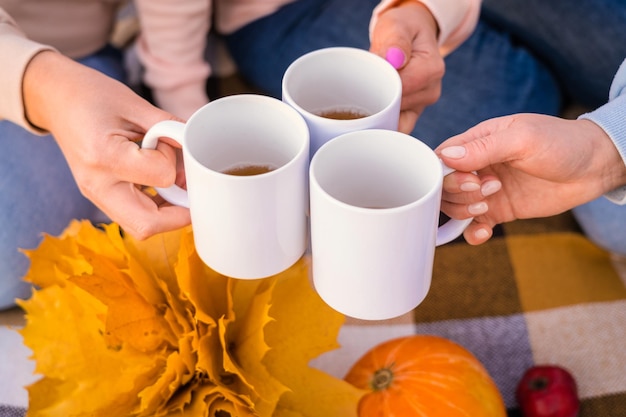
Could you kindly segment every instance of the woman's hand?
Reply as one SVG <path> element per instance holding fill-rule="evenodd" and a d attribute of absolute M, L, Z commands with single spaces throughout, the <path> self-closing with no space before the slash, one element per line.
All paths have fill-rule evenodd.
<path fill-rule="evenodd" d="M 172 185 L 177 179 L 176 161 L 177 157 L 175 149 L 161 142 L 156 150 L 141 149 L 138 144 L 147 130 L 158 121 L 169 119 L 173 116 L 153 106 L 126 86 L 96 71 L 75 62 L 57 52 L 45 51 L 36 55 L 29 64 L 24 77 L 23 90 L 26 115 L 32 124 L 52 133 L 64 154 L 81 192 L 127 232 L 137 238 L 143 239 L 157 233 L 182 227 L 190 223 L 189 209 L 168 205 L 157 196 L 153 198 L 142 192 L 139 185 L 165 187 Z"/>
<path fill-rule="evenodd" d="M 437 23 L 428 8 L 418 1 L 412 0 L 407 0 L 384 12 L 380 15 L 372 32 L 372 39 L 370 51 L 385 58 L 398 69 L 402 80 L 403 90 L 399 130 L 408 133 L 412 131 L 416 122 L 426 106 L 433 104 L 438 100 L 441 94 L 441 83 L 445 70 L 444 60 L 440 53 L 437 40 L 438 30 Z"/>
<path fill-rule="evenodd" d="M 491 237 L 493 227 L 497 224 L 518 219 L 544 217 L 558 214 L 594 199 L 626 183 L 626 168 L 622 159 L 609 137 L 599 126 L 588 120 L 567 120 L 549 116 L 533 114 L 519 114 L 488 120 L 442 143 L 435 151 L 447 165 L 458 170 L 445 178 L 442 205 L 442 210 L 448 215 L 455 218 L 465 218 L 475 216 L 474 221 L 465 231 L 464 238 L 471 244 L 483 243 Z M 475 170 L 479 175 L 470 174 Z"/>

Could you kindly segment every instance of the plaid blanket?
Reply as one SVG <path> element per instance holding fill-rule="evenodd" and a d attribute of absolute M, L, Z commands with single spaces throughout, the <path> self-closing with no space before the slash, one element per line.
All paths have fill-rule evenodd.
<path fill-rule="evenodd" d="M 0 417 L 20 417 L 24 416 L 25 412 L 25 410 L 21 408 L 17 407 L 2 405 L 0 405 Z"/>
<path fill-rule="evenodd" d="M 487 243 L 479 246 L 469 246 L 461 240 L 439 247 L 436 252 L 432 286 L 426 300 L 411 313 L 392 320 L 371 322 L 348 319 L 339 336 L 341 348 L 327 353 L 316 359 L 313 365 L 341 378 L 358 358 L 370 348 L 383 341 L 408 334 L 437 334 L 458 342 L 474 353 L 485 366 L 499 387 L 512 416 L 519 416 L 513 392 L 525 369 L 535 364 L 554 363 L 569 369 L 577 380 L 582 404 L 580 417 L 626 416 L 626 353 L 621 344 L 626 338 L 626 288 L 613 266 L 609 254 L 590 243 L 580 232 L 569 213 L 548 219 L 513 222 L 497 229 L 497 235 Z M 0 417 L 23 417 L 24 409 L 0 405 Z"/>
<path fill-rule="evenodd" d="M 554 363 L 567 368 L 576 378 L 582 403 L 580 417 L 626 417 L 626 351 L 620 343 L 626 339 L 626 283 L 620 279 L 607 252 L 601 250 L 584 237 L 570 213 L 550 218 L 512 222 L 497 228 L 495 237 L 481 246 L 470 246 L 461 239 L 436 249 L 432 287 L 424 302 L 411 313 L 393 320 L 376 322 L 347 321 L 338 337 L 342 347 L 315 360 L 314 365 L 342 378 L 351 365 L 368 349 L 385 340 L 409 334 L 426 333 L 441 335 L 457 342 L 469 349 L 482 361 L 498 385 L 512 416 L 519 415 L 514 395 L 515 388 L 524 371 L 534 364 Z M 233 76 L 209 83 L 210 96 L 218 96 L 256 91 L 239 77 Z M 574 117 L 582 111 L 575 108 L 569 118 Z"/>
<path fill-rule="evenodd" d="M 499 387 L 512 416 L 519 415 L 514 395 L 516 386 L 524 371 L 534 364 L 557 364 L 570 370 L 577 380 L 582 403 L 580 417 L 626 416 L 626 353 L 622 344 L 626 337 L 626 288 L 613 266 L 608 253 L 595 246 L 582 235 L 570 213 L 547 219 L 512 222 L 498 229 L 497 236 L 481 246 L 470 246 L 460 240 L 440 247 L 436 251 L 432 287 L 424 302 L 411 313 L 393 320 L 377 322 L 348 321 L 340 333 L 341 348 L 320 358 L 317 365 L 341 376 L 358 357 L 375 344 L 402 335 L 419 333 L 440 335 L 455 341 L 472 351 L 485 366 Z"/>

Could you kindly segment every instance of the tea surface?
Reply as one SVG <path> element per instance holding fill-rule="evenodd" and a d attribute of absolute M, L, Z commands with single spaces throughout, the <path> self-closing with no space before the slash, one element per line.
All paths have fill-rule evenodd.
<path fill-rule="evenodd" d="M 319 116 L 331 119 L 340 120 L 348 120 L 359 119 L 370 115 L 361 110 L 327 110 L 319 113 Z"/>
<path fill-rule="evenodd" d="M 229 175 L 240 176 L 252 176 L 270 172 L 276 169 L 275 167 L 268 165 L 239 165 L 241 166 L 232 167 L 222 172 Z"/>

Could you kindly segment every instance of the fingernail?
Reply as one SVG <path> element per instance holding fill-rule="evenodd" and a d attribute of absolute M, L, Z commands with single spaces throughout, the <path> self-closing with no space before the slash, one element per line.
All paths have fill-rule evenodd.
<path fill-rule="evenodd" d="M 451 147 L 443 148 L 440 153 L 444 156 L 454 159 L 458 159 L 462 158 L 466 155 L 466 151 L 464 147 L 462 146 L 449 146 Z"/>
<path fill-rule="evenodd" d="M 478 229 L 474 234 L 474 236 L 478 239 L 482 240 L 487 238 L 489 237 L 489 233 L 486 229 L 482 228 L 480 229 Z"/>
<path fill-rule="evenodd" d="M 486 203 L 484 202 L 477 202 L 479 203 L 474 203 L 469 205 L 468 208 L 468 212 L 471 214 L 475 216 L 484 214 L 488 211 L 488 207 Z"/>
<path fill-rule="evenodd" d="M 396 47 L 392 47 L 388 49 L 386 55 L 386 59 L 393 67 L 397 69 L 401 68 L 404 63 L 405 59 L 405 55 L 403 51 Z"/>
<path fill-rule="evenodd" d="M 502 185 L 500 181 L 495 180 L 491 180 L 484 183 L 481 188 L 481 194 L 484 196 L 488 196 L 493 194 L 500 190 Z"/>
<path fill-rule="evenodd" d="M 461 183 L 460 188 L 461 190 L 467 192 L 472 192 L 481 189 L 481 188 L 480 184 L 479 184 L 472 182 Z"/>

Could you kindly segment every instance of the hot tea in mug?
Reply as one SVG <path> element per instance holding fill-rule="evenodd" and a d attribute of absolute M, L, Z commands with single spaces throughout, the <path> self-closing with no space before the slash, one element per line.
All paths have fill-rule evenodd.
<path fill-rule="evenodd" d="M 240 164 L 222 171 L 224 173 L 229 175 L 240 176 L 251 176 L 258 175 L 270 172 L 276 169 L 277 167 L 269 165 L 259 164 Z"/>
<path fill-rule="evenodd" d="M 358 119 L 369 116 L 371 114 L 364 110 L 353 108 L 337 108 L 333 109 L 323 110 L 316 113 L 322 117 L 337 120 L 351 120 Z"/>
<path fill-rule="evenodd" d="M 307 237 L 309 134 L 306 123 L 294 109 L 279 100 L 261 95 L 242 94 L 225 97 L 212 101 L 195 112 L 186 123 L 171 120 L 159 122 L 149 129 L 142 143 L 142 147 L 154 149 L 160 137 L 168 137 L 178 142 L 182 147 L 187 189 L 173 187 L 156 189 L 162 197 L 171 203 L 189 207 L 196 249 L 201 259 L 214 270 L 229 277 L 249 279 L 263 278 L 280 273 L 295 263 L 305 252 L 308 241 Z"/>
<path fill-rule="evenodd" d="M 383 58 L 366 50 L 346 47 L 332 47 L 313 51 L 298 58 L 287 68 L 282 81 L 282 100 L 297 110 L 304 118 L 310 130 L 310 152 L 311 156 L 326 142 L 341 134 L 358 130 L 377 128 L 382 129 L 397 130 L 399 118 L 402 89 L 400 77 L 397 70 Z"/>

